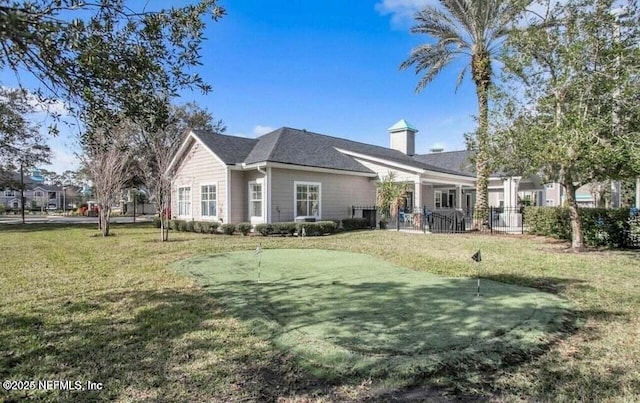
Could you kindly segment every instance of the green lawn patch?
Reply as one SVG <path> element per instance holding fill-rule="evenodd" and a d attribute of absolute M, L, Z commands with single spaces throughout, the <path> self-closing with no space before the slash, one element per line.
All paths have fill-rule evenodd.
<path fill-rule="evenodd" d="M 481 281 L 481 296 L 477 297 L 477 281 L 472 278 L 450 278 L 403 268 L 365 254 L 312 249 L 266 249 L 259 258 L 253 250 L 193 257 L 173 264 L 176 270 L 193 277 L 235 316 L 249 322 L 253 330 L 263 337 L 267 337 L 283 350 L 295 352 L 303 366 L 317 376 L 330 379 L 356 375 L 407 381 L 413 376 L 447 369 L 454 372 L 462 368 L 481 364 L 498 367 L 506 356 L 526 354 L 548 342 L 563 325 L 568 304 L 559 297 L 538 290 L 487 280 Z"/>
<path fill-rule="evenodd" d="M 75 401 L 280 401 L 285 402 L 328 401 L 486 400 L 497 401 L 640 401 L 640 251 L 598 251 L 581 254 L 566 253 L 566 244 L 534 237 L 457 235 L 419 235 L 382 231 L 366 231 L 314 238 L 225 236 L 172 232 L 168 243 L 158 243 L 159 231 L 149 224 L 112 226 L 113 237 L 98 237 L 96 225 L 29 224 L 25 225 L 0 225 L 0 253 L 5 262 L 0 268 L 0 380 L 73 380 L 103 382 L 104 390 L 88 392 L 0 391 L 0 401 Z M 427 326 L 431 321 L 398 317 L 411 307 L 413 294 L 423 296 L 429 285 L 401 285 L 403 275 L 445 276 L 451 284 L 469 284 L 470 295 L 448 294 L 463 307 L 475 293 L 476 267 L 469 257 L 482 248 L 483 299 L 490 299 L 488 281 L 525 287 L 521 292 L 547 291 L 570 303 L 582 325 L 538 344 L 526 353 L 518 340 L 510 348 L 508 332 L 449 352 L 426 350 L 414 362 L 406 361 L 400 344 L 378 353 L 349 341 L 348 332 L 359 334 L 362 317 L 382 310 L 399 314 L 368 318 L 369 322 L 390 329 L 383 336 L 388 339 L 409 319 L 414 326 Z M 286 249 L 305 249 L 305 258 L 318 249 L 355 254 L 325 266 L 341 271 L 342 279 L 332 287 L 375 302 L 333 306 L 336 313 L 352 307 L 363 312 L 343 325 L 344 334 L 315 348 L 324 361 L 315 362 L 283 347 L 294 334 L 292 323 L 311 324 L 311 319 L 293 316 L 285 307 L 298 308 L 297 293 L 312 295 L 311 283 L 297 280 L 291 290 L 269 283 L 269 253 Z M 255 260 L 247 267 L 249 288 L 237 287 L 225 293 L 170 269 L 171 264 L 185 259 L 240 252 L 252 259 L 258 241 L 263 243 L 263 282 L 257 290 L 275 287 L 266 304 L 271 310 L 241 309 L 252 301 L 236 290 L 256 287 Z M 396 274 L 383 280 L 404 302 L 380 308 L 393 293 L 376 292 L 377 277 L 348 280 L 351 262 L 370 255 L 370 273 L 386 265 Z M 339 363 L 343 376 L 326 379 L 339 371 L 325 367 L 329 350 L 363 365 L 355 369 Z M 312 301 L 331 306 L 329 281 L 323 281 Z M 305 328 L 306 335 L 327 330 L 316 322 L 318 329 Z M 374 345 L 375 328 L 362 334 Z M 365 376 L 371 368 L 380 378 Z M 289 264 L 288 272 L 305 266 Z M 391 367 L 399 370 L 390 376 L 385 375 Z M 273 316 L 287 322 L 274 325 Z M 470 340 L 473 336 L 461 334 L 456 338 Z M 321 276 L 319 270 L 307 276 Z"/>

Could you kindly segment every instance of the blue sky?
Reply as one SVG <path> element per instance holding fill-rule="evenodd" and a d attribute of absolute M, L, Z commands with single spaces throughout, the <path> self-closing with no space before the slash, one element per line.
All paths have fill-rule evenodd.
<path fill-rule="evenodd" d="M 254 137 L 282 126 L 287 126 L 384 146 L 389 144 L 387 128 L 403 117 L 420 130 L 416 142 L 416 152 L 424 153 L 437 144 L 448 150 L 464 148 L 463 135 L 475 128 L 476 102 L 474 88 L 469 77 L 455 93 L 455 81 L 461 65 L 454 65 L 449 68 L 420 94 L 413 92 L 418 79 L 413 71 L 399 71 L 399 65 L 408 55 L 411 48 L 427 40 L 426 36 L 410 35 L 413 13 L 432 0 L 326 0 L 321 2 L 281 0 L 266 1 L 246 0 L 227 0 L 220 3 L 228 13 L 218 22 L 209 22 L 202 50 L 202 66 L 197 70 L 215 90 L 207 94 L 185 90 L 178 104 L 193 100 L 227 124 L 227 134 Z M 76 167 L 74 154 L 77 150 L 73 133 L 68 132 L 51 141 L 55 154 L 51 168 L 57 171 Z M 153 1 L 153 7 L 168 7 L 176 5 L 175 1 Z M 5 85 L 11 85 L 14 80 L 6 72 L 0 77 Z"/>

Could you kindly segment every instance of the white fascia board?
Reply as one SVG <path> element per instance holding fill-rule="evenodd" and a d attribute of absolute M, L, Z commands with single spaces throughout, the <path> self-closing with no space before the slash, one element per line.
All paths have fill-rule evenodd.
<path fill-rule="evenodd" d="M 423 169 L 414 167 L 393 161 L 388 160 L 364 154 L 354 152 L 337 148 L 334 149 L 337 151 L 343 153 L 343 154 L 381 164 L 416 173 L 421 174 L 427 172 Z"/>
<path fill-rule="evenodd" d="M 427 171 L 428 177 L 423 177 L 423 182 L 430 182 L 443 184 L 464 185 L 475 187 L 475 178 L 465 176 L 461 176 L 452 174 L 442 173 L 434 171 Z"/>
<path fill-rule="evenodd" d="M 242 166 L 244 170 L 248 170 L 260 168 L 271 168 L 295 170 L 308 171 L 313 172 L 337 174 L 356 176 L 361 176 L 374 178 L 378 175 L 374 173 L 359 172 L 355 171 L 349 171 L 327 168 L 314 167 L 290 164 L 281 163 L 273 162 L 259 162 L 261 163 L 247 164 L 243 164 Z"/>
<path fill-rule="evenodd" d="M 183 142 L 165 172 L 165 175 L 169 173 L 173 169 L 175 165 L 186 151 L 187 150 L 191 140 L 201 145 L 205 149 L 223 166 L 227 166 L 227 164 L 216 154 L 191 130 L 188 135 Z"/>
<path fill-rule="evenodd" d="M 166 175 L 171 171 L 177 162 L 188 147 L 190 141 L 194 140 L 192 136 L 193 132 L 189 132 L 189 134 L 183 141 L 181 145 L 164 173 Z"/>

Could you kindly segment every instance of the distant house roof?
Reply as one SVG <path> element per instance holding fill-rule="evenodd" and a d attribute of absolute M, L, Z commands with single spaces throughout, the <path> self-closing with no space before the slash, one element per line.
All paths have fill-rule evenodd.
<path fill-rule="evenodd" d="M 468 174 L 427 163 L 414 159 L 399 151 L 387 148 L 287 127 L 283 127 L 255 139 L 249 139 L 240 137 L 223 135 L 198 131 L 193 133 L 198 138 L 227 164 L 274 162 L 293 165 L 333 169 L 364 173 L 374 173 L 369 169 L 350 156 L 337 150 L 343 150 L 406 165 L 414 168 L 458 175 L 473 176 Z"/>

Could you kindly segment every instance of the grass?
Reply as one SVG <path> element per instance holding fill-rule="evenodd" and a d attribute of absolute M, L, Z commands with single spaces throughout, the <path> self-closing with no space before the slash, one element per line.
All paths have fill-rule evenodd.
<path fill-rule="evenodd" d="M 29 224 L 25 226 L 0 226 L 0 252 L 5 263 L 0 269 L 0 379 L 63 379 L 102 382 L 106 388 L 100 392 L 0 391 L 0 400 L 21 401 L 30 398 L 46 401 L 111 400 L 120 401 L 245 401 L 286 399 L 297 400 L 343 400 L 424 397 L 441 399 L 445 394 L 465 398 L 490 396 L 497 400 L 616 401 L 640 401 L 640 254 L 636 251 L 600 251 L 577 255 L 565 253 L 566 245 L 534 238 L 432 235 L 428 236 L 376 231 L 306 239 L 211 236 L 187 233 L 172 234 L 170 243 L 159 244 L 157 230 L 143 225 L 113 227 L 114 237 L 95 237 L 95 227 Z M 259 239 L 265 250 L 300 248 L 336 250 L 368 254 L 397 266 L 452 277 L 467 277 L 476 274 L 469 256 L 479 248 L 483 249 L 482 278 L 549 291 L 570 301 L 582 326 L 550 341 L 545 348 L 528 355 L 501 355 L 490 362 L 464 362 L 453 371 L 415 371 L 416 376 L 403 381 L 413 389 L 396 390 L 367 375 L 339 376 L 329 382 L 314 375 L 303 362 L 254 329 L 229 306 L 188 277 L 167 269 L 172 262 L 200 255 L 254 250 Z"/>
<path fill-rule="evenodd" d="M 548 342 L 551 335 L 562 328 L 567 304 L 558 297 L 532 289 L 490 281 L 482 281 L 482 296 L 477 298 L 477 283 L 476 279 L 443 277 L 399 267 L 368 255 L 315 249 L 272 249 L 264 251 L 258 274 L 258 258 L 253 251 L 247 251 L 199 256 L 178 262 L 173 265 L 178 271 L 192 276 L 236 317 L 251 325 L 251 329 L 272 342 L 282 350 L 294 353 L 303 368 L 319 378 L 334 381 L 347 377 L 370 377 L 382 380 L 393 387 L 405 386 L 417 376 L 453 370 L 457 372 L 470 363 L 483 363 L 496 366 L 503 357 L 518 354 L 526 354 Z"/>

